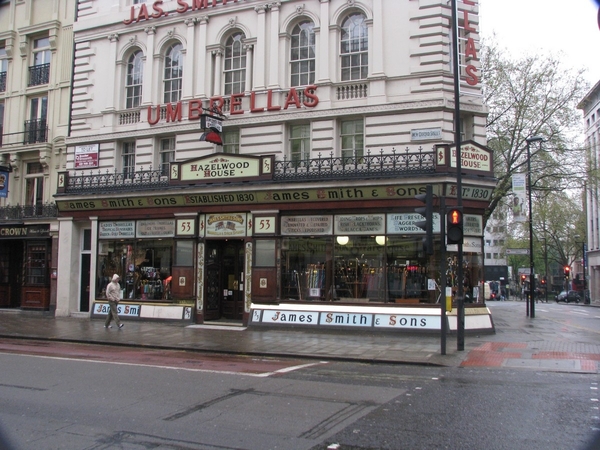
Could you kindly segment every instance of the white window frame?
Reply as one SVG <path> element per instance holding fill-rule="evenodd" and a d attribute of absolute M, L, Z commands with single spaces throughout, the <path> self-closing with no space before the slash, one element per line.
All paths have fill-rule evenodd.
<path fill-rule="evenodd" d="M 247 56 L 243 44 L 245 37 L 242 32 L 237 32 L 228 37 L 225 47 L 225 51 L 223 61 L 223 65 L 224 95 L 243 93 L 245 89 L 245 82 L 247 66 Z"/>
<path fill-rule="evenodd" d="M 239 136 L 239 132 L 238 128 L 233 130 L 227 130 L 222 133 L 223 151 L 224 153 L 235 154 L 239 154 L 240 141 Z"/>
<path fill-rule="evenodd" d="M 121 144 L 121 149 L 122 171 L 124 179 L 133 179 L 135 171 L 135 157 L 136 141 L 123 141 Z"/>
<path fill-rule="evenodd" d="M 168 176 L 169 173 L 170 163 L 175 160 L 176 141 L 175 137 L 168 137 L 166 138 L 161 138 L 160 141 L 159 157 L 160 159 L 160 171 L 163 176 Z"/>
<path fill-rule="evenodd" d="M 44 169 L 41 163 L 37 162 L 26 162 L 26 173 L 24 177 L 25 188 L 24 191 L 24 199 L 23 204 L 27 206 L 42 206 L 44 202 Z"/>
<path fill-rule="evenodd" d="M 181 43 L 173 43 L 168 49 L 165 55 L 165 60 L 163 82 L 164 93 L 163 98 L 164 103 L 172 103 L 177 102 L 181 99 L 182 93 L 183 63 L 183 47 Z"/>
<path fill-rule="evenodd" d="M 136 108 L 142 103 L 143 77 L 143 55 L 142 51 L 138 49 L 129 56 L 127 61 L 126 68 L 125 95 L 126 109 Z"/>
<path fill-rule="evenodd" d="M 368 55 L 369 51 L 368 38 L 368 28 L 365 15 L 361 13 L 353 13 L 345 17 L 342 26 L 340 41 L 340 64 L 341 72 L 340 77 L 341 81 L 354 81 L 367 79 L 368 75 Z"/>
<path fill-rule="evenodd" d="M 350 158 L 354 157 L 359 158 L 364 156 L 364 118 L 356 118 L 354 119 L 341 120 L 340 125 L 340 140 L 341 156 L 345 158 Z"/>
<path fill-rule="evenodd" d="M 311 128 L 309 123 L 302 123 L 300 124 L 293 124 L 289 126 L 289 150 L 290 160 L 294 162 L 302 161 L 310 158 L 311 150 L 310 146 L 311 140 Z"/>
<path fill-rule="evenodd" d="M 295 25 L 291 33 L 290 56 L 290 86 L 294 87 L 299 86 L 305 86 L 313 84 L 315 79 L 315 71 L 316 59 L 315 50 L 316 46 L 315 42 L 314 22 L 306 20 Z"/>

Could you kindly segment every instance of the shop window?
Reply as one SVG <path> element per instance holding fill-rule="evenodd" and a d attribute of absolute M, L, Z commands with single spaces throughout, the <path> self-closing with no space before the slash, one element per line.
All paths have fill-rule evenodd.
<path fill-rule="evenodd" d="M 142 96 L 143 68 L 143 55 L 141 51 L 136 51 L 129 57 L 127 65 L 126 84 L 126 90 L 125 94 L 126 100 L 126 108 L 128 109 L 137 107 L 141 104 Z"/>
<path fill-rule="evenodd" d="M 352 14 L 345 19 L 342 26 L 340 47 L 341 59 L 341 81 L 362 80 L 367 79 L 368 73 L 368 30 L 365 16 L 361 14 Z"/>
<path fill-rule="evenodd" d="M 340 127 L 340 134 L 342 157 L 345 158 L 354 158 L 352 157 L 361 158 L 364 154 L 364 123 L 363 119 L 356 119 L 354 120 L 346 120 L 341 122 Z"/>
<path fill-rule="evenodd" d="M 192 267 L 194 264 L 194 245 L 193 241 L 185 240 L 181 240 L 176 242 L 175 249 L 175 265 L 182 267 Z"/>
<path fill-rule="evenodd" d="M 334 245 L 334 298 L 344 301 L 352 301 L 359 299 L 366 301 L 385 301 L 385 296 L 384 259 L 385 241 L 378 240 L 376 236 L 337 236 Z"/>
<path fill-rule="evenodd" d="M 179 101 L 181 98 L 183 67 L 183 62 L 182 45 L 178 43 L 170 47 L 166 54 L 164 72 L 164 103 L 171 103 Z"/>
<path fill-rule="evenodd" d="M 275 267 L 276 263 L 275 240 L 257 240 L 255 244 L 255 267 Z"/>
<path fill-rule="evenodd" d="M 164 138 L 160 140 L 160 170 L 162 176 L 169 176 L 170 163 L 175 160 L 175 137 L 170 137 L 168 138 Z"/>
<path fill-rule="evenodd" d="M 50 41 L 48 37 L 34 39 L 32 52 L 33 54 L 33 65 L 29 69 L 29 81 L 28 86 L 36 86 L 49 83 L 50 65 L 51 52 L 50 49 Z"/>
<path fill-rule="evenodd" d="M 327 292 L 328 288 L 332 290 L 330 280 L 329 287 L 326 283 L 326 269 L 331 270 L 331 259 L 332 243 L 331 238 L 283 238 L 282 243 L 282 295 L 284 299 L 303 300 L 331 300 L 333 292 Z"/>
<path fill-rule="evenodd" d="M 135 142 L 122 142 L 122 163 L 123 175 L 125 179 L 131 179 L 134 177 L 135 167 Z"/>
<path fill-rule="evenodd" d="M 310 157 L 310 124 L 302 124 L 300 125 L 294 125 L 290 126 L 290 135 L 289 139 L 290 151 L 290 158 L 292 162 L 297 162 L 309 159 Z"/>
<path fill-rule="evenodd" d="M 224 78 L 225 82 L 224 91 L 225 95 L 229 95 L 239 93 L 243 93 L 245 89 L 246 65 L 246 53 L 243 47 L 244 34 L 240 33 L 236 33 L 228 38 L 225 46 L 224 69 Z"/>
<path fill-rule="evenodd" d="M 0 247 L 0 284 L 8 284 L 9 282 L 10 255 L 10 253 L 6 247 Z"/>
<path fill-rule="evenodd" d="M 314 24 L 309 21 L 298 24 L 294 27 L 291 37 L 290 62 L 291 66 L 291 86 L 306 86 L 314 83 L 315 77 L 315 41 Z"/>
<path fill-rule="evenodd" d="M 113 274 L 118 274 L 121 278 L 120 284 L 123 291 L 123 299 L 157 301 L 171 300 L 170 293 L 170 286 L 172 271 L 173 240 L 169 239 L 159 240 L 145 240 L 125 242 L 119 241 L 100 240 L 97 265 L 97 289 L 96 296 L 104 299 L 106 286 L 110 281 Z"/>
<path fill-rule="evenodd" d="M 25 284 L 30 286 L 35 285 L 46 285 L 48 277 L 48 255 L 47 248 L 45 243 L 28 243 L 26 250 L 25 277 Z"/>

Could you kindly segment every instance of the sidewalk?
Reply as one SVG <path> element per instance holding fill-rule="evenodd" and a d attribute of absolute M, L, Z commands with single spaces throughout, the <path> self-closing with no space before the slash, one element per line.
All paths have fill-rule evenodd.
<path fill-rule="evenodd" d="M 600 327 L 589 329 L 565 325 L 544 316 L 544 303 L 536 304 L 536 318 L 526 318 L 524 302 L 488 302 L 496 329 L 496 334 L 490 335 L 465 334 L 464 351 L 457 351 L 457 334 L 448 334 L 446 344 L 446 355 L 441 355 L 441 339 L 439 333 L 422 334 L 395 332 L 375 332 L 336 330 L 243 328 L 239 326 L 207 325 L 192 325 L 177 323 L 124 321 L 124 329 L 104 329 L 102 320 L 91 320 L 87 318 L 57 318 L 47 313 L 0 310 L 0 338 L 40 339 L 45 340 L 208 352 L 229 354 L 278 357 L 298 357 L 314 359 L 417 364 L 456 367 L 504 367 L 589 373 L 600 373 Z M 577 307 L 584 313 L 600 317 L 599 303 Z M 560 304 L 566 308 L 573 306 Z"/>

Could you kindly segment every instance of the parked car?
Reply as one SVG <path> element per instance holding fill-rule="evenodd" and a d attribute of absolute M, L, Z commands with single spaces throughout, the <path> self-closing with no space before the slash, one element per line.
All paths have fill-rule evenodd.
<path fill-rule="evenodd" d="M 570 290 L 568 291 L 561 291 L 555 298 L 556 302 L 565 301 L 566 303 L 573 302 L 579 303 L 581 299 L 581 296 L 578 291 Z"/>

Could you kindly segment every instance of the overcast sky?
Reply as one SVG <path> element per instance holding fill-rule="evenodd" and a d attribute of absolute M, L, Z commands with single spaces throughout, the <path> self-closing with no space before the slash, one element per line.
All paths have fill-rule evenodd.
<path fill-rule="evenodd" d="M 495 33 L 499 44 L 515 55 L 526 53 L 543 52 L 557 54 L 562 50 L 566 62 L 570 65 L 589 69 L 586 77 L 591 87 L 600 81 L 600 32 L 597 15 L 598 8 L 594 0 L 479 0 L 480 10 L 480 34 L 484 39 Z"/>

